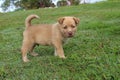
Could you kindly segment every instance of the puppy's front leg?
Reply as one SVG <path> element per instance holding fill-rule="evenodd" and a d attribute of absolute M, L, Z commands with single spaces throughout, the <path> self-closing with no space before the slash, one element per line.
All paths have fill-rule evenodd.
<path fill-rule="evenodd" d="M 62 44 L 58 43 L 56 43 L 55 46 L 55 56 L 59 56 L 61 58 L 65 58 L 63 49 Z"/>
<path fill-rule="evenodd" d="M 54 55 L 57 56 L 58 56 L 56 49 L 55 48 Z"/>

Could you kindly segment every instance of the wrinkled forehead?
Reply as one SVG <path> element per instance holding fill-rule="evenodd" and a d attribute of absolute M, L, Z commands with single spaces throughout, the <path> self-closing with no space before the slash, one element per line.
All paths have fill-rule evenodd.
<path fill-rule="evenodd" d="M 63 25 L 69 25 L 67 26 L 75 25 L 75 21 L 74 21 L 73 17 L 65 17 L 63 23 Z"/>

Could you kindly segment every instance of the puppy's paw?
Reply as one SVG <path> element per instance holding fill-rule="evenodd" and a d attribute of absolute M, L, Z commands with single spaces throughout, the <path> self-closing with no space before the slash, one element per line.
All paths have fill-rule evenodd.
<path fill-rule="evenodd" d="M 34 56 L 38 56 L 38 53 L 32 52 L 31 55 Z"/>
<path fill-rule="evenodd" d="M 66 57 L 64 56 L 60 56 L 61 59 L 66 59 Z"/>
<path fill-rule="evenodd" d="M 23 56 L 25 57 L 22 57 L 23 62 L 29 62 L 30 60 L 26 57 L 28 56 Z"/>
<path fill-rule="evenodd" d="M 23 59 L 23 62 L 29 62 L 31 60 L 27 59 Z"/>

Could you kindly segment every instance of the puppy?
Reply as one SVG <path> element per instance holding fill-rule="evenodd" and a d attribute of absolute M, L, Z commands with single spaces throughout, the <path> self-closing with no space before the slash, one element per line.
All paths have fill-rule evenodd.
<path fill-rule="evenodd" d="M 38 44 L 43 45 L 49 45 L 54 47 L 55 51 L 55 56 L 59 56 L 61 58 L 65 58 L 63 49 L 62 45 L 64 41 L 68 38 L 69 38 L 73 37 L 75 33 L 77 28 L 76 26 L 78 25 L 79 21 L 79 19 L 75 17 L 63 17 L 59 18 L 57 23 L 53 24 L 43 24 L 33 25 L 31 24 L 31 20 L 35 18 L 40 18 L 36 15 L 31 15 L 27 17 L 25 21 L 26 28 L 24 32 L 23 33 L 23 42 L 21 50 L 22 55 L 22 59 L 24 62 L 28 62 L 30 60 L 27 57 L 27 53 L 30 52 L 31 54 L 31 55 L 35 56 L 39 55 L 37 53 L 33 52 L 34 47 Z"/>

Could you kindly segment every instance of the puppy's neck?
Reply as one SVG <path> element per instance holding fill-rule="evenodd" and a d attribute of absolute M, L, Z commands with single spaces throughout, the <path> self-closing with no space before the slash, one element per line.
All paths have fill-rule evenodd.
<path fill-rule="evenodd" d="M 65 42 L 67 38 L 67 36 L 66 38 L 63 32 L 62 32 L 60 28 L 62 26 L 58 23 L 54 24 L 53 26 L 54 30 L 53 28 L 53 33 L 58 36 L 59 36 L 59 38 L 63 41 L 61 42 Z"/>
<path fill-rule="evenodd" d="M 68 39 L 60 29 L 60 27 L 63 25 L 61 25 L 58 23 L 57 22 L 59 33 L 61 34 L 62 42 L 64 45 L 66 43 Z"/>
<path fill-rule="evenodd" d="M 58 23 L 57 22 L 58 29 L 63 39 L 67 39 L 67 38 L 61 30 L 60 27 L 61 29 L 62 25 Z"/>

